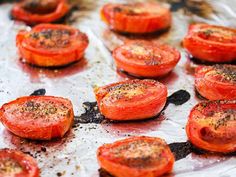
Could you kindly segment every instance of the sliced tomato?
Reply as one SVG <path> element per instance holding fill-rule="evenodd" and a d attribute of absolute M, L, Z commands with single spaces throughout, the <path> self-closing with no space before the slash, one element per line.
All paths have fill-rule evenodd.
<path fill-rule="evenodd" d="M 234 61 L 236 58 L 236 30 L 234 29 L 224 27 L 205 24 L 193 24 L 195 25 L 190 25 L 188 35 L 184 38 L 183 45 L 192 56 L 201 60 L 205 61 L 222 63 L 223 62 L 227 62 Z"/>
<path fill-rule="evenodd" d="M 70 128 L 73 122 L 74 117 L 72 103 L 67 99 L 58 97 L 48 96 L 25 96 L 27 97 L 22 97 L 8 103 L 4 104 L 0 110 L 0 119 L 4 126 L 11 132 L 20 137 L 31 139 L 40 140 L 49 140 L 53 138 L 63 137 Z"/>
<path fill-rule="evenodd" d="M 107 4 L 102 8 L 101 13 L 102 19 L 109 25 L 111 29 L 119 32 L 132 33 L 149 33 L 162 30 L 168 28 L 171 24 L 171 14 L 169 8 L 167 8 L 163 6 L 158 3 L 149 3 L 144 3 L 121 4 L 115 4 L 111 3 Z"/>
<path fill-rule="evenodd" d="M 133 137 L 118 141 L 114 143 L 110 144 L 106 144 L 100 147 L 97 152 L 97 158 L 99 162 L 101 167 L 113 175 L 117 177 L 156 177 L 171 172 L 174 162 L 174 157 L 168 146 L 165 141 L 159 138 L 142 136 L 140 137 Z"/>
<path fill-rule="evenodd" d="M 154 80 L 128 80 L 119 82 L 95 89 L 95 93 L 98 105 L 100 111 L 106 118 L 114 120 L 128 120 L 145 119 L 153 117 L 157 115 L 162 110 L 165 105 L 167 98 L 167 90 L 166 86 Z"/>
<path fill-rule="evenodd" d="M 138 40 L 138 41 L 127 42 L 127 43 L 117 48 L 113 51 L 113 56 L 115 60 L 117 67 L 133 75 L 144 77 L 157 77 L 165 75 L 171 71 L 176 65 L 180 59 L 180 53 L 175 49 L 167 45 L 152 42 L 142 41 Z"/>
<path fill-rule="evenodd" d="M 79 60 L 83 57 L 85 49 L 88 45 L 88 39 L 86 35 L 78 30 L 69 26 L 63 25 L 45 24 L 41 24 L 36 26 L 30 31 L 20 31 L 16 38 L 16 44 L 19 50 L 21 56 L 26 62 L 37 66 L 48 67 L 55 67 L 67 65 L 74 62 Z"/>
<path fill-rule="evenodd" d="M 0 150 L 0 177 L 39 177 L 39 169 L 36 162 L 32 157 L 21 152 L 16 150 L 5 149 L 1 149 L 3 150 Z"/>
<path fill-rule="evenodd" d="M 189 116 L 188 122 L 186 128 L 187 135 L 190 141 L 197 147 L 206 150 L 216 152 L 227 153 L 236 151 L 236 128 L 235 130 L 236 124 L 236 100 L 231 100 L 229 101 L 215 101 L 203 102 L 195 106 L 192 110 Z"/>
<path fill-rule="evenodd" d="M 196 68 L 195 79 L 195 87 L 198 92 L 204 97 L 210 100 L 235 99 L 236 101 L 236 66 L 232 65 L 215 65 L 211 66 L 200 66 Z"/>
<path fill-rule="evenodd" d="M 66 15 L 66 14 L 70 9 L 70 7 L 67 1 L 68 0 L 25 0 L 23 1 L 15 4 L 12 9 L 11 13 L 14 19 L 15 19 L 26 22 L 26 23 L 31 25 L 33 24 L 44 23 L 48 23 L 56 21 Z"/>

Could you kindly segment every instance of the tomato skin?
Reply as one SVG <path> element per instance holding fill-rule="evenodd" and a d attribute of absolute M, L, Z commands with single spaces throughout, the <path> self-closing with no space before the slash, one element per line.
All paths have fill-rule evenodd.
<path fill-rule="evenodd" d="M 95 93 L 99 109 L 102 114 L 107 118 L 113 120 L 120 120 L 120 121 L 144 119 L 150 118 L 156 116 L 164 108 L 167 98 L 167 88 L 162 84 L 156 81 L 152 80 L 139 80 L 128 80 L 112 84 L 102 87 L 95 89 Z M 134 89 L 132 87 L 136 87 L 136 90 Z"/>
<path fill-rule="evenodd" d="M 221 63 L 234 61 L 236 58 L 236 41 L 232 42 L 217 41 L 213 41 L 205 39 L 198 35 L 200 30 L 209 29 L 215 29 L 225 31 L 225 33 L 232 33 L 236 36 L 236 30 L 234 29 L 224 27 L 205 24 L 193 24 L 195 25 L 190 25 L 188 35 L 184 38 L 183 43 L 184 46 L 190 54 L 194 57 L 204 61 Z M 236 40 L 235 36 L 232 38 L 235 38 Z"/>
<path fill-rule="evenodd" d="M 16 3 L 13 7 L 11 14 L 15 19 L 26 22 L 27 24 L 32 25 L 42 23 L 48 23 L 56 21 L 66 15 L 66 14 L 70 9 L 70 7 L 66 0 L 60 0 L 60 1 L 55 10 L 56 11 L 46 14 L 34 14 L 25 10 L 23 7 L 23 2 L 21 3 Z"/>
<path fill-rule="evenodd" d="M 159 138 L 150 137 L 144 136 L 138 137 L 133 137 L 117 141 L 111 144 L 106 144 L 98 148 L 97 153 L 97 158 L 101 167 L 113 175 L 117 177 L 156 177 L 171 172 L 173 167 L 174 161 L 174 157 L 168 146 L 165 141 Z M 147 157 L 143 154 L 139 154 L 139 155 L 135 157 L 141 161 L 135 163 L 132 158 L 126 159 L 126 157 L 115 157 L 113 152 L 122 147 L 126 148 L 130 145 L 137 143 L 142 143 L 142 141 L 150 145 L 150 146 L 155 143 L 159 143 L 159 146 L 163 146 L 165 148 L 162 152 L 162 156 L 161 159 L 155 161 L 154 164 L 145 164 L 145 159 L 141 159 Z M 128 156 L 132 155 L 130 153 L 135 153 L 137 149 L 133 148 L 134 149 L 129 149 L 129 152 L 125 152 Z M 149 155 L 150 162 L 152 157 L 156 153 Z"/>
<path fill-rule="evenodd" d="M 153 43 L 155 42 L 139 41 L 140 40 L 136 41 L 129 42 L 117 48 L 113 51 L 113 57 L 115 60 L 117 67 L 127 72 L 132 75 L 150 78 L 160 77 L 165 75 L 169 73 L 177 64 L 180 59 L 180 53 L 175 49 L 167 45 L 163 44 Z M 146 59 L 142 59 L 138 56 L 135 56 L 130 58 L 126 56 L 122 53 L 127 52 L 133 53 L 132 49 L 125 49 L 125 48 L 134 46 L 134 47 L 138 44 L 140 48 L 141 46 L 142 48 L 147 50 L 149 47 L 152 51 L 148 55 L 144 56 L 145 58 Z M 156 59 L 151 59 L 156 53 L 157 55 Z M 162 60 L 163 63 L 159 63 L 160 60 Z M 157 58 L 161 55 L 161 59 Z M 144 63 L 140 63 L 141 59 Z M 154 63 L 149 63 L 150 61 Z M 156 65 L 155 63 L 156 61 L 157 63 Z"/>
<path fill-rule="evenodd" d="M 225 75 L 226 79 L 232 77 L 234 76 L 232 75 L 236 75 L 236 66 L 230 65 L 216 65 L 214 66 L 200 66 L 196 68 L 195 79 L 195 87 L 198 92 L 204 97 L 210 100 L 223 100 L 223 99 L 227 100 L 231 100 L 236 99 L 236 81 L 229 81 L 231 80 L 221 81 L 223 80 L 221 79 L 225 77 L 216 78 L 218 74 L 214 72 L 220 72 L 220 69 L 216 69 L 216 67 L 225 70 L 221 75 Z M 234 74 L 233 71 L 228 77 L 225 73 L 229 71 L 229 68 L 232 68 L 232 71 L 234 70 Z M 230 79 L 233 80 L 233 79 L 234 78 Z"/>
<path fill-rule="evenodd" d="M 38 140 L 49 140 L 55 138 L 60 138 L 64 136 L 69 130 L 72 125 L 74 116 L 72 103 L 67 99 L 58 97 L 48 96 L 25 96 L 27 97 L 22 97 L 10 102 L 3 105 L 0 110 L 0 119 L 2 123 L 9 131 L 18 136 L 24 138 Z M 25 109 L 31 109 L 29 108 L 35 109 L 31 106 L 25 106 L 32 101 L 34 104 L 38 104 L 38 102 L 43 106 L 52 105 L 48 109 L 57 110 L 50 115 L 50 113 L 44 113 L 45 111 L 48 112 L 48 110 L 44 107 L 36 112 L 25 111 Z M 60 109 L 62 113 L 56 111 Z M 38 115 L 42 115 L 39 118 Z"/>
<path fill-rule="evenodd" d="M 109 3 L 104 6 L 103 7 L 101 11 L 101 16 L 104 21 L 109 25 L 111 29 L 119 32 L 132 33 L 138 33 L 136 34 L 145 33 L 150 33 L 166 29 L 171 25 L 171 14 L 168 8 L 163 7 L 161 6 L 157 3 L 145 3 L 129 4 L 125 6 L 140 6 L 145 8 L 147 15 L 129 15 L 122 12 L 116 12 L 116 10 L 114 9 L 120 8 L 120 9 L 124 8 L 125 4 L 115 4 Z M 149 7 L 159 9 L 160 14 L 155 14 L 151 12 L 149 14 L 148 10 L 151 8 Z"/>
<path fill-rule="evenodd" d="M 0 164 L 5 158 L 9 158 L 12 159 L 12 160 L 17 162 L 23 169 L 23 171 L 12 176 L 13 177 L 39 177 L 40 170 L 39 169 L 36 162 L 32 157 L 21 152 L 16 150 L 5 149 L 1 149 L 3 150 L 0 150 Z M 6 177 L 6 176 L 0 173 L 0 177 Z"/>
<path fill-rule="evenodd" d="M 17 35 L 16 40 L 16 44 L 19 50 L 19 52 L 22 58 L 24 58 L 26 62 L 31 64 L 34 65 L 42 67 L 55 67 L 64 66 L 80 60 L 84 56 L 84 52 L 88 45 L 88 39 L 86 35 L 78 30 L 68 26 L 64 25 L 42 24 L 35 26 L 32 30 L 32 32 L 39 32 L 43 30 L 66 30 L 71 31 L 72 35 L 70 36 L 71 44 L 65 48 L 57 48 L 59 49 L 53 51 L 48 49 L 43 49 L 32 46 L 28 41 L 29 41 L 29 37 L 27 36 L 31 33 L 30 32 L 24 31 L 20 31 Z"/>
<path fill-rule="evenodd" d="M 188 138 L 192 144 L 199 148 L 209 151 L 223 153 L 230 153 L 236 151 L 236 141 L 235 137 L 236 133 L 235 129 L 236 123 L 236 117 L 235 119 L 236 111 L 236 100 L 229 100 L 227 101 L 224 100 L 220 101 L 213 101 L 203 102 L 198 104 L 191 110 L 188 121 L 186 127 L 186 131 Z M 226 121 L 231 121 L 229 123 Z"/>

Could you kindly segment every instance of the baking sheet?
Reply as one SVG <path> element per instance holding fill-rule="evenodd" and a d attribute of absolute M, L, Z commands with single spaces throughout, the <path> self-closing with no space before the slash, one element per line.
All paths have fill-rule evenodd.
<path fill-rule="evenodd" d="M 98 171 L 99 167 L 96 158 L 96 148 L 105 143 L 110 143 L 123 138 L 134 135 L 140 135 L 157 136 L 165 139 L 168 143 L 179 142 L 183 142 L 187 141 L 184 129 L 190 109 L 201 100 L 196 97 L 193 85 L 194 81 L 192 75 L 193 69 L 196 65 L 185 56 L 187 56 L 181 45 L 181 41 L 187 31 L 188 24 L 194 22 L 204 22 L 228 26 L 236 28 L 236 0 L 210 0 L 206 1 L 196 0 L 160 0 L 163 2 L 172 3 L 171 8 L 173 12 L 173 24 L 171 29 L 167 32 L 160 35 L 153 35 L 149 36 L 149 40 L 159 40 L 163 42 L 168 43 L 176 47 L 180 50 L 182 55 L 181 60 L 172 73 L 159 81 L 167 85 L 168 89 L 169 95 L 178 90 L 183 89 L 187 91 L 191 94 L 191 99 L 186 103 L 180 106 L 170 104 L 159 119 L 155 119 L 139 122 L 107 124 L 80 124 L 73 128 L 63 139 L 46 142 L 39 142 L 26 140 L 18 137 L 5 130 L 1 124 L 0 129 L 0 148 L 9 148 L 18 149 L 33 155 L 37 160 L 40 168 L 42 177 L 66 176 L 95 177 L 99 176 Z M 78 28 L 89 36 L 90 43 L 83 60 L 73 65 L 60 69 L 51 70 L 32 67 L 19 61 L 19 57 L 15 45 L 15 36 L 20 29 L 30 28 L 21 23 L 12 21 L 9 17 L 9 12 L 12 6 L 12 3 L 5 3 L 0 5 L 0 96 L 0 105 L 5 103 L 18 97 L 31 94 L 35 90 L 42 88 L 46 89 L 48 95 L 60 96 L 68 98 L 73 101 L 75 115 L 81 115 L 85 111 L 81 103 L 88 101 L 92 102 L 96 100 L 93 94 L 93 86 L 100 86 L 131 77 L 117 71 L 109 51 L 126 40 L 131 40 L 138 37 L 132 36 L 125 36 L 119 35 L 109 30 L 104 23 L 100 21 L 99 12 L 101 6 L 107 2 L 127 2 L 125 1 L 115 1 L 101 0 L 97 1 L 89 0 L 81 0 L 77 2 L 73 1 L 78 7 L 70 16 L 65 19 L 66 23 Z M 233 157 L 197 155 L 193 153 L 175 163 L 173 172 L 170 176 L 183 177 L 194 176 L 231 177 L 236 176 L 236 158 Z"/>

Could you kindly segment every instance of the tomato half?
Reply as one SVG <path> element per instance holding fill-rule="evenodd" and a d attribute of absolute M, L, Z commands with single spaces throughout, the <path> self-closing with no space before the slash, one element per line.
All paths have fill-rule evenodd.
<path fill-rule="evenodd" d="M 27 97 L 22 97 L 8 103 L 4 104 L 0 110 L 0 119 L 4 126 L 11 132 L 20 137 L 31 139 L 40 140 L 48 140 L 59 137 L 63 137 L 70 128 L 73 122 L 74 117 L 72 103 L 67 99 L 58 97 L 48 96 L 25 96 Z"/>
<path fill-rule="evenodd" d="M 117 4 L 109 3 L 104 6 L 101 11 L 101 15 L 103 20 L 109 25 L 111 29 L 119 32 L 134 33 L 149 33 L 162 30 L 168 28 L 171 24 L 171 14 L 169 8 L 167 8 L 162 6 L 158 3 L 143 3 L 121 4 Z"/>
<path fill-rule="evenodd" d="M 101 167 L 113 175 L 117 177 L 155 177 L 163 175 L 163 174 L 171 172 L 174 162 L 174 157 L 168 146 L 165 141 L 159 138 L 142 136 L 140 137 L 133 137 L 118 141 L 114 143 L 110 144 L 106 144 L 100 147 L 97 152 L 97 158 L 99 162 Z"/>
<path fill-rule="evenodd" d="M 236 66 L 232 65 L 214 65 L 212 66 L 200 66 L 196 68 L 195 79 L 195 87 L 198 92 L 204 97 L 210 100 L 236 99 Z"/>
<path fill-rule="evenodd" d="M 205 24 L 193 24 L 195 25 L 190 25 L 188 35 L 184 38 L 183 43 L 184 46 L 187 50 L 192 56 L 201 60 L 212 62 L 220 62 L 218 63 L 234 61 L 236 58 L 236 30 L 234 29 L 224 27 Z"/>
<path fill-rule="evenodd" d="M 48 67 L 55 67 L 67 65 L 76 61 L 78 61 L 83 57 L 85 49 L 88 45 L 88 39 L 86 35 L 78 30 L 69 26 L 63 25 L 45 24 L 41 24 L 36 26 L 30 31 L 20 31 L 16 38 L 16 44 L 19 50 L 21 56 L 26 62 L 37 66 Z"/>
<path fill-rule="evenodd" d="M 13 18 L 22 21 L 26 22 L 28 24 L 48 23 L 56 21 L 65 16 L 68 11 L 69 11 L 70 7 L 67 1 L 68 0 L 25 0 L 23 1 L 15 4 L 11 12 Z"/>
<path fill-rule="evenodd" d="M 215 101 L 203 102 L 195 106 L 192 110 L 189 116 L 188 122 L 186 128 L 186 132 L 189 139 L 196 147 L 206 150 L 216 152 L 227 153 L 236 151 L 236 128 L 235 130 L 236 124 L 236 100 L 231 100 L 229 101 Z"/>
<path fill-rule="evenodd" d="M 21 152 L 16 150 L 5 149 L 1 149 L 3 150 L 0 150 L 0 177 L 39 177 L 39 169 L 36 162 L 32 157 Z"/>
<path fill-rule="evenodd" d="M 167 90 L 166 86 L 154 80 L 128 80 L 119 82 L 95 89 L 95 93 L 98 105 L 100 111 L 106 118 L 114 120 L 130 120 L 145 119 L 153 117 L 157 115 L 162 110 L 165 105 L 167 98 Z"/>
<path fill-rule="evenodd" d="M 133 42 L 128 42 L 125 44 L 117 48 L 113 51 L 113 56 L 115 60 L 117 67 L 133 75 L 144 77 L 157 77 L 165 75 L 171 71 L 176 65 L 180 59 L 180 53 L 175 49 L 167 45 L 152 42 L 142 41 L 131 41 Z"/>

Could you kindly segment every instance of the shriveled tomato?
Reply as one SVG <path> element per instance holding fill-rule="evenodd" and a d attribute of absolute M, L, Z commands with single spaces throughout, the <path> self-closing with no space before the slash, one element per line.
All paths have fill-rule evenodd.
<path fill-rule="evenodd" d="M 236 128 L 235 130 L 236 124 L 236 100 L 226 101 L 215 101 L 203 102 L 195 106 L 192 110 L 189 116 L 188 122 L 186 128 L 187 135 L 190 141 L 197 147 L 206 150 L 216 152 L 227 153 L 236 151 Z"/>
<path fill-rule="evenodd" d="M 163 175 L 163 174 L 171 172 L 174 162 L 174 157 L 168 146 L 165 141 L 159 138 L 150 137 L 144 136 L 139 137 L 133 137 L 118 141 L 114 143 L 110 144 L 106 144 L 100 147 L 97 152 L 97 158 L 99 162 L 101 167 L 113 175 L 117 177 L 155 177 Z"/>
<path fill-rule="evenodd" d="M 73 122 L 74 117 L 72 103 L 67 99 L 59 97 L 47 96 L 25 96 L 27 97 L 22 97 L 8 103 L 4 104 L 0 110 L 0 119 L 4 126 L 11 132 L 20 137 L 31 139 L 40 140 L 48 140 L 59 137 L 63 137 L 70 128 Z"/>
<path fill-rule="evenodd" d="M 236 99 L 236 66 L 232 65 L 215 65 L 211 66 L 200 66 L 196 68 L 195 79 L 195 86 L 197 91 L 204 97 L 210 100 L 232 99 Z"/>
<path fill-rule="evenodd" d="M 69 11 L 70 7 L 67 1 L 68 0 L 25 0 L 23 1 L 15 4 L 12 9 L 11 13 L 14 19 L 15 19 L 26 22 L 28 24 L 48 23 L 56 21 L 65 16 L 68 11 Z"/>
<path fill-rule="evenodd" d="M 230 28 L 205 24 L 193 24 L 195 25 L 190 25 L 188 35 L 184 38 L 183 45 L 192 56 L 201 60 L 212 62 L 220 62 L 218 63 L 234 61 L 236 58 L 236 30 Z"/>
<path fill-rule="evenodd" d="M 16 150 L 5 149 L 1 149 L 3 150 L 0 150 L 0 177 L 39 177 L 39 169 L 36 162 L 32 157 L 21 152 Z"/>
<path fill-rule="evenodd" d="M 67 65 L 76 61 L 80 60 L 83 56 L 85 50 L 88 45 L 88 39 L 86 35 L 78 30 L 69 26 L 63 25 L 45 24 L 41 24 L 36 26 L 30 31 L 20 31 L 16 38 L 16 43 L 19 50 L 21 56 L 26 62 L 37 66 L 48 67 L 55 67 Z"/>
<path fill-rule="evenodd" d="M 121 4 L 115 4 L 111 3 L 107 4 L 102 8 L 101 13 L 102 19 L 109 25 L 111 29 L 119 32 L 132 33 L 149 33 L 161 30 L 168 28 L 171 24 L 171 14 L 169 8 L 167 8 L 163 6 L 158 3 L 149 3 L 144 3 Z"/>
<path fill-rule="evenodd" d="M 166 86 L 154 80 L 128 80 L 119 82 L 95 89 L 95 93 L 98 105 L 100 111 L 106 118 L 114 120 L 128 120 L 145 119 L 150 118 L 157 115 L 163 108 L 166 102 L 167 98 L 167 90 Z"/>
<path fill-rule="evenodd" d="M 117 67 L 133 75 L 144 77 L 157 77 L 165 75 L 171 71 L 176 65 L 178 62 L 180 58 L 180 53 L 175 49 L 167 45 L 163 44 L 156 43 L 152 42 L 142 41 L 137 41 L 127 42 L 127 43 L 117 48 L 113 51 L 113 56 L 115 60 Z"/>

